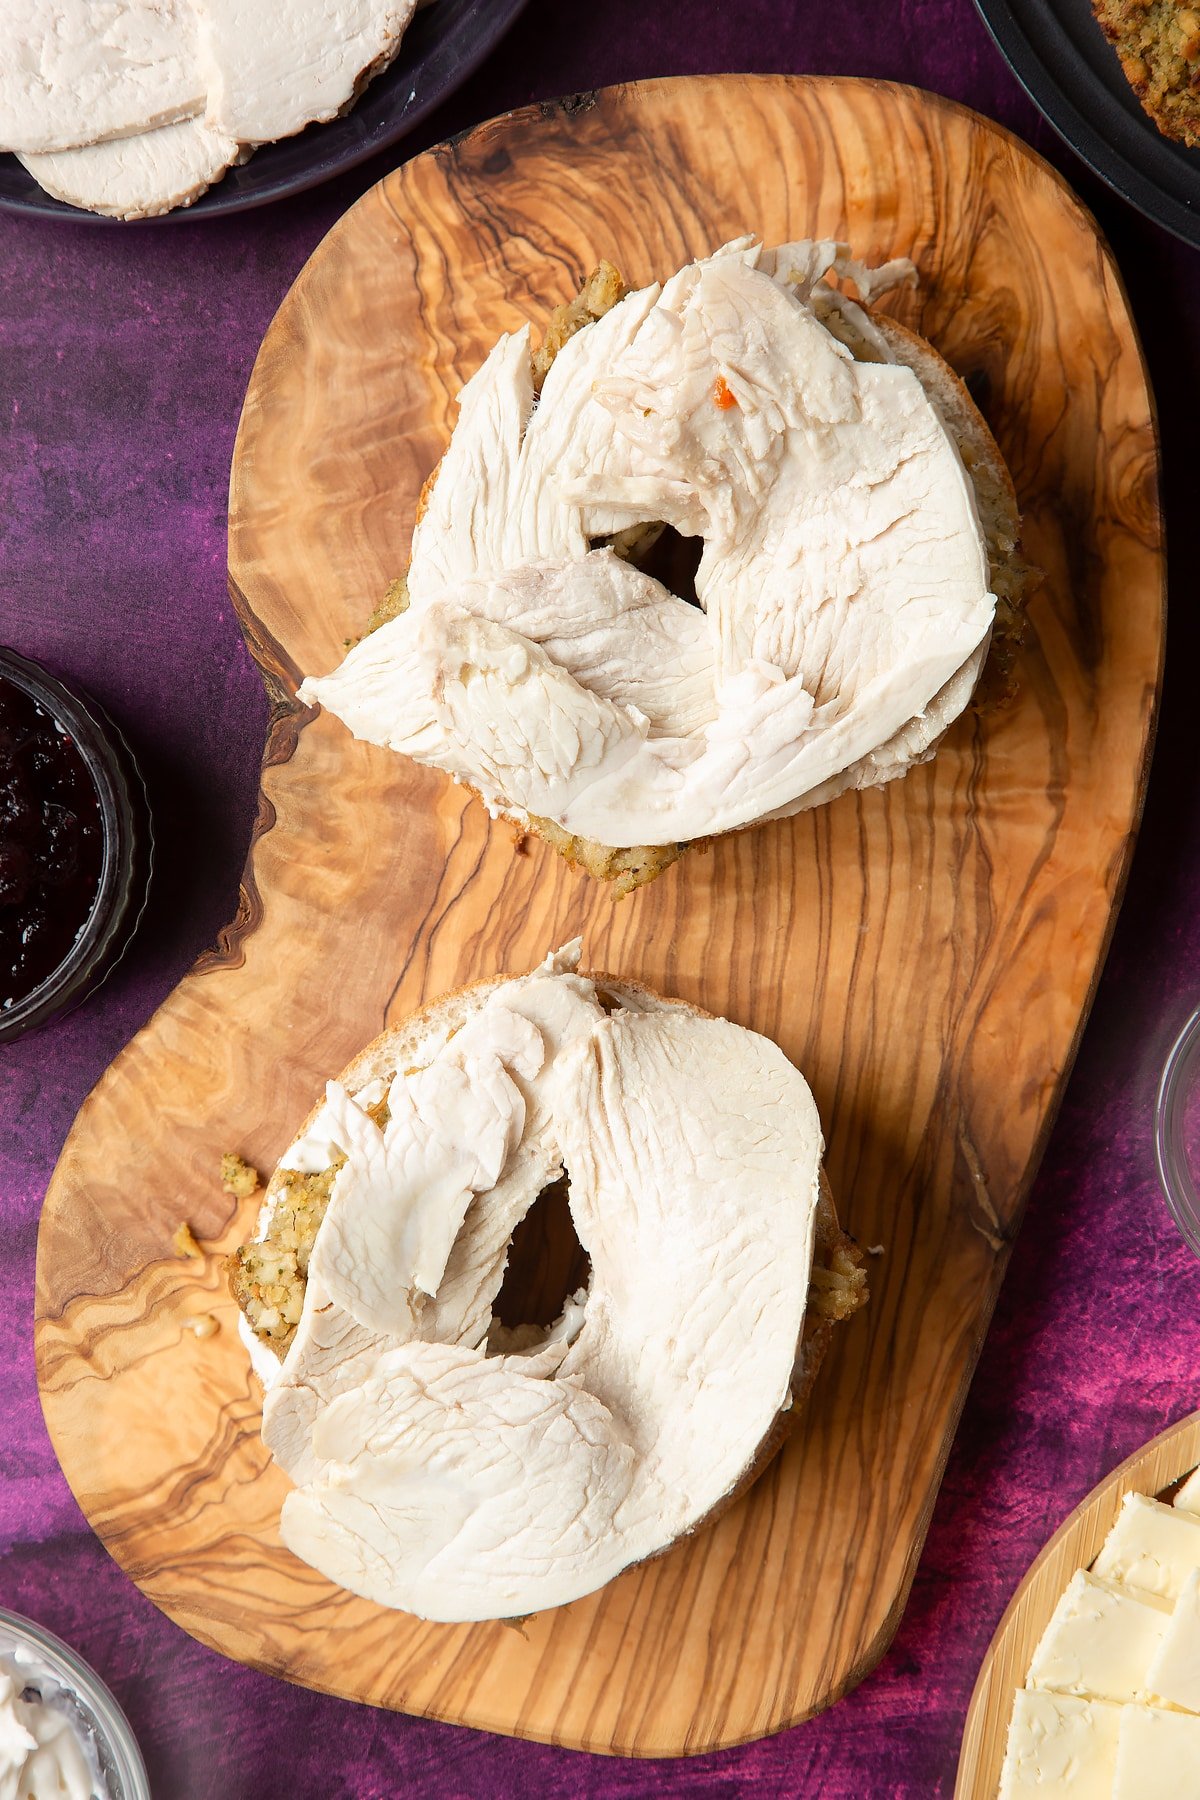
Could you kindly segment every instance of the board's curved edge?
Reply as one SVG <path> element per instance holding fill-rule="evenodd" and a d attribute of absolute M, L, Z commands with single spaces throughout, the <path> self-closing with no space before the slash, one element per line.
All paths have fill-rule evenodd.
<path fill-rule="evenodd" d="M 1125 1458 L 1118 1466 L 1105 1475 L 1065 1518 L 1028 1567 L 1001 1616 L 982 1659 L 965 1718 L 953 1800 L 980 1800 L 974 1785 L 980 1773 L 980 1757 L 985 1747 L 979 1742 L 981 1716 L 990 1695 L 994 1669 L 1000 1647 L 1021 1616 L 1029 1593 L 1047 1564 L 1056 1556 L 1061 1546 L 1080 1528 L 1087 1516 L 1121 1493 L 1143 1490 L 1137 1478 L 1144 1466 L 1166 1455 L 1176 1442 L 1189 1445 L 1185 1458 L 1171 1457 L 1167 1466 L 1172 1472 L 1154 1486 L 1154 1494 L 1163 1492 L 1200 1462 L 1200 1410 L 1186 1415 Z"/>
<path fill-rule="evenodd" d="M 227 588 L 249 652 L 258 668 L 266 690 L 270 712 L 260 767 L 255 816 L 239 885 L 238 905 L 233 919 L 219 929 L 214 945 L 200 955 L 181 979 L 244 963 L 246 941 L 261 923 L 264 902 L 255 874 L 255 853 L 260 840 L 273 828 L 277 816 L 262 779 L 265 770 L 287 764 L 295 753 L 301 731 L 316 712 L 295 699 L 296 673 L 284 651 L 254 614 L 244 594 L 230 574 Z"/>
<path fill-rule="evenodd" d="M 916 84 L 876 77 L 841 74 L 800 74 L 735 70 L 724 72 L 639 78 L 531 103 L 491 116 L 440 141 L 421 154 L 440 156 L 457 153 L 472 140 L 499 127 L 574 118 L 610 101 L 638 100 L 639 95 L 682 87 L 720 89 L 732 82 L 791 91 L 799 89 L 846 89 L 904 96 L 920 108 L 961 118 L 1014 150 L 1018 157 L 1033 164 L 1080 214 L 1090 234 L 1097 239 L 1115 273 L 1116 262 L 1096 216 L 1057 167 L 1010 128 L 965 103 Z M 404 162 L 384 176 L 344 213 L 331 229 L 335 232 L 356 207 L 403 174 Z M 1122 280 L 1120 289 L 1128 311 L 1128 300 Z M 1138 337 L 1138 349 L 1145 372 L 1145 360 Z"/>
<path fill-rule="evenodd" d="M 1127 882 L 1143 806 L 1157 722 L 1165 642 L 1165 563 L 1161 514 L 1155 494 L 1154 539 L 1143 547 L 1158 563 L 1157 676 L 1147 693 L 1147 709 L 1134 815 L 1114 863 L 1116 874 L 1103 943 L 1060 1079 L 1049 1102 L 1043 1127 L 1025 1172 L 1012 1225 L 1001 1250 L 985 1316 L 981 1316 L 971 1366 L 965 1370 L 937 1474 L 895 1600 L 873 1641 L 819 1705 L 748 1731 L 668 1749 L 653 1745 L 595 1744 L 578 1737 L 557 1740 L 571 1747 L 640 1757 L 694 1755 L 735 1746 L 803 1722 L 845 1695 L 879 1663 L 895 1634 L 908 1599 L 946 1461 L 1003 1276 L 1004 1268 L 1061 1102 L 1097 990 Z M 785 91 L 826 87 L 865 88 L 911 96 L 916 103 L 967 119 L 1047 175 L 1068 206 L 1079 214 L 1114 283 L 1125 326 L 1138 356 L 1150 415 L 1156 479 L 1160 469 L 1156 411 L 1142 348 L 1119 269 L 1094 217 L 1054 167 L 1007 129 L 960 104 L 912 86 L 867 78 L 746 75 L 734 78 L 749 85 L 770 84 Z M 272 707 L 261 768 L 285 764 L 294 754 L 301 730 L 314 715 L 293 698 L 299 673 L 259 618 L 231 572 L 230 593 L 247 646 L 262 675 Z M 217 946 L 200 957 L 188 975 L 244 962 L 244 944 L 262 918 L 262 903 L 254 873 L 255 847 L 275 822 L 275 812 L 260 783 L 258 805 L 235 917 L 219 934 Z M 729 77 L 672 77 L 629 83 L 522 108 L 480 124 L 429 152 L 451 154 L 489 130 L 524 119 L 572 119 L 610 97 L 635 100 L 640 92 L 701 83 L 719 85 Z M 228 1655 L 219 1642 L 145 1588 L 154 1605 L 204 1643 Z M 252 1665 L 291 1681 L 299 1680 L 270 1659 L 246 1658 Z M 548 1740 L 505 1721 L 490 1727 L 534 1741 Z M 462 1723 L 459 1714 L 407 1707 L 421 1716 Z M 356 205 L 369 201 L 395 174 L 373 187 Z M 293 284 L 275 317 L 284 310 L 296 289 Z M 322 1686 L 309 1678 L 300 1685 Z M 481 1717 L 471 1722 L 489 1728 Z"/>
<path fill-rule="evenodd" d="M 560 114 L 571 121 L 579 114 L 589 110 L 599 103 L 601 96 L 607 93 L 645 85 L 645 83 L 632 82 L 619 85 L 616 91 L 613 87 L 587 90 L 559 96 L 551 100 L 536 103 L 536 108 L 543 119 L 551 120 Z M 687 79 L 685 76 L 673 79 Z"/>

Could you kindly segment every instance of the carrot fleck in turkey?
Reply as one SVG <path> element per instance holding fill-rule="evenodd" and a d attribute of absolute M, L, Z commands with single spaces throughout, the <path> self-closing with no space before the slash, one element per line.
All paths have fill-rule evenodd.
<path fill-rule="evenodd" d="M 713 393 L 714 404 L 721 410 L 728 410 L 738 405 L 737 399 L 728 386 L 723 376 L 718 375 L 714 384 Z"/>

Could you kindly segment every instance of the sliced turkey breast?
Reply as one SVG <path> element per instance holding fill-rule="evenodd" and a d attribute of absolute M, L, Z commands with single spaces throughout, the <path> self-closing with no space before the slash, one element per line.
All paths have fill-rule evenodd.
<path fill-rule="evenodd" d="M 200 51 L 211 72 L 206 116 L 217 128 L 244 143 L 264 143 L 295 134 L 310 123 L 333 118 L 353 101 L 362 86 L 395 56 L 416 0 L 283 0 L 265 9 L 259 0 L 194 0 L 200 23 Z"/>
<path fill-rule="evenodd" d="M 65 202 L 114 218 L 129 219 L 156 217 L 177 207 L 191 205 L 242 156 L 237 141 L 198 117 L 138 134 L 75 149 L 40 155 L 21 154 L 20 160 L 49 195 Z"/>
<path fill-rule="evenodd" d="M 196 15 L 190 0 L 6 0 L 0 11 L 0 148 L 26 154 L 56 152 L 146 130 L 197 115 L 205 110 L 208 82 L 198 47 Z"/>

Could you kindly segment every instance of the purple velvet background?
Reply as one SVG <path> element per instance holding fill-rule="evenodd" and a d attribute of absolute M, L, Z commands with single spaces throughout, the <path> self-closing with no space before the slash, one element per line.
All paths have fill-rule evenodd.
<path fill-rule="evenodd" d="M 0 1246 L 7 1294 L 0 1322 L 0 1603 L 34 1616 L 75 1644 L 106 1676 L 133 1720 L 160 1800 L 372 1800 L 404 1793 L 458 1800 L 480 1796 L 804 1795 L 846 1800 L 951 1794 L 964 1710 L 984 1647 L 1023 1569 L 1059 1521 L 1112 1464 L 1199 1402 L 1200 1269 L 1180 1244 L 1156 1189 L 1150 1133 L 1155 1080 L 1170 1040 L 1200 995 L 1200 812 L 1192 674 L 1200 652 L 1195 573 L 1200 563 L 1195 418 L 1200 399 L 1200 257 L 1140 220 L 1085 172 L 1023 98 L 967 0 L 871 0 L 856 9 L 801 0 L 697 0 L 690 8 L 604 0 L 584 9 L 535 0 L 502 49 L 406 149 L 412 151 L 510 105 L 631 77 L 731 69 L 855 73 L 907 80 L 963 100 L 1013 128 L 1064 170 L 1107 230 L 1127 279 L 1160 400 L 1172 574 L 1172 627 L 1162 721 L 1144 829 L 1112 953 L 967 1405 L 905 1619 L 880 1669 L 830 1714 L 769 1741 L 685 1763 L 618 1763 L 390 1715 L 312 1695 L 221 1660 L 162 1618 L 110 1561 L 86 1526 L 56 1466 L 38 1408 L 30 1336 L 37 1209 L 60 1145 L 88 1088 L 232 912 L 253 811 L 266 705 L 225 596 L 225 492 L 237 413 L 258 341 L 291 280 L 330 224 L 401 152 L 307 196 L 225 222 L 125 231 L 0 220 L 0 637 L 88 686 L 122 722 L 144 757 L 156 801 L 161 863 L 147 927 L 126 967 L 82 1013 L 0 1052 Z"/>

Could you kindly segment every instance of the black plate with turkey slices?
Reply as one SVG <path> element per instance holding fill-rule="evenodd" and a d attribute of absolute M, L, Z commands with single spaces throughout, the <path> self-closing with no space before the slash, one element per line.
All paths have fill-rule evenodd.
<path fill-rule="evenodd" d="M 0 154 L 0 207 L 48 218 L 108 224 L 154 223 L 242 211 L 307 189 L 349 169 L 399 140 L 453 93 L 474 71 L 521 13 L 526 0 L 434 0 L 418 9 L 406 29 L 396 60 L 368 84 L 350 111 L 325 123 L 313 123 L 296 135 L 260 145 L 243 164 L 232 167 L 190 205 L 180 204 L 149 219 L 118 219 L 52 198 L 14 154 Z"/>

